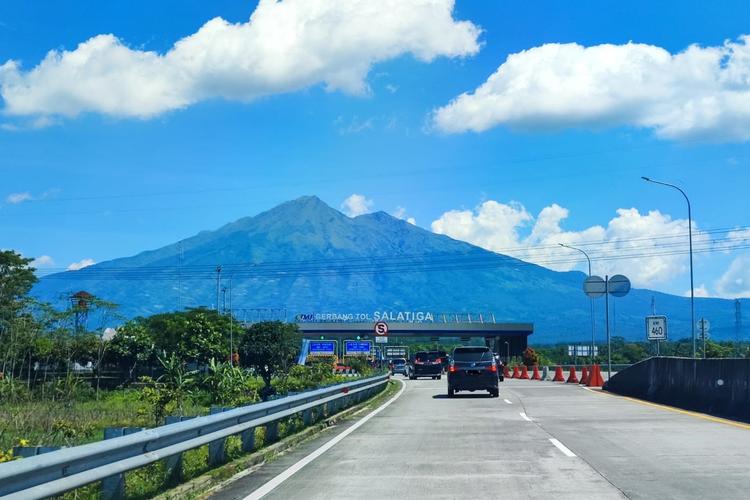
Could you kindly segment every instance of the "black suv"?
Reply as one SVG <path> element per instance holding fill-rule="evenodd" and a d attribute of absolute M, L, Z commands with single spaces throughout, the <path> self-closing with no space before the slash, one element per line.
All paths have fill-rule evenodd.
<path fill-rule="evenodd" d="M 422 377 L 430 377 L 434 379 L 441 379 L 442 369 L 442 359 L 439 352 L 435 351 L 422 351 L 415 353 L 411 366 L 411 370 L 408 377 L 413 380 Z"/>
<path fill-rule="evenodd" d="M 498 366 L 491 350 L 486 347 L 458 347 L 453 350 L 452 361 L 448 370 L 448 397 L 453 397 L 457 391 L 468 390 L 468 391 L 485 390 L 493 397 L 499 397 L 499 385 Z"/>

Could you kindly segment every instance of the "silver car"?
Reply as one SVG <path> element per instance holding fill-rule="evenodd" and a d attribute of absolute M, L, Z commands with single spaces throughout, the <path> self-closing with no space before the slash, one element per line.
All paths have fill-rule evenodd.
<path fill-rule="evenodd" d="M 396 374 L 399 373 L 403 375 L 408 375 L 408 365 L 405 358 L 395 358 L 390 360 L 389 365 L 392 374 Z"/>

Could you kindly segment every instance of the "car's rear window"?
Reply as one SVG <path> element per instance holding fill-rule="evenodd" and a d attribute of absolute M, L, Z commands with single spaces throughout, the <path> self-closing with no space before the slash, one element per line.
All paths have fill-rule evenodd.
<path fill-rule="evenodd" d="M 405 360 L 403 359 L 394 359 L 392 360 L 393 364 L 405 364 Z"/>
<path fill-rule="evenodd" d="M 433 361 L 440 357 L 440 354 L 437 352 L 419 352 L 415 354 L 415 359 L 421 361 Z"/>
<path fill-rule="evenodd" d="M 493 353 L 488 349 L 479 347 L 477 348 L 458 348 L 453 351 L 453 360 L 458 362 L 469 361 L 475 362 L 478 361 L 493 361 Z"/>

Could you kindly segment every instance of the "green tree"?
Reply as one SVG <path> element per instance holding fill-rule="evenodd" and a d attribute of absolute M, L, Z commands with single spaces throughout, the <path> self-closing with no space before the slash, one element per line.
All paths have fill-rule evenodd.
<path fill-rule="evenodd" d="M 127 368 L 132 378 L 133 371 L 140 364 L 152 364 L 156 361 L 155 350 L 155 341 L 152 332 L 147 326 L 145 321 L 141 317 L 126 323 L 118 328 L 116 333 L 109 344 L 108 354 L 107 358 L 109 362 L 113 362 L 123 368 Z"/>
<path fill-rule="evenodd" d="M 33 338 L 38 330 L 38 326 L 29 311 L 29 305 L 33 303 L 28 294 L 37 280 L 34 274 L 34 268 L 30 266 L 32 259 L 26 258 L 11 250 L 0 251 L 0 350 L 2 357 L 0 372 L 7 372 L 13 375 L 23 370 L 24 363 L 29 360 L 33 343 Z"/>
<path fill-rule="evenodd" d="M 226 315 L 221 315 L 216 311 L 203 308 L 197 308 L 184 311 L 154 315 L 145 320 L 145 324 L 155 342 L 156 353 L 173 353 L 186 362 L 195 362 L 199 364 L 207 364 L 211 358 L 220 359 L 229 359 L 229 340 L 230 326 L 233 319 Z M 235 324 L 234 328 L 240 331 Z"/>
<path fill-rule="evenodd" d="M 706 349 L 705 358 L 727 358 L 732 357 L 734 352 L 734 346 L 730 343 L 718 343 L 707 339 L 706 344 Z"/>
<path fill-rule="evenodd" d="M 297 325 L 274 321 L 256 323 L 247 330 L 240 343 L 239 348 L 242 363 L 251 368 L 262 378 L 265 384 L 263 395 L 264 400 L 273 392 L 271 382 L 275 374 L 285 372 L 294 362 L 299 353 L 301 337 Z"/>
<path fill-rule="evenodd" d="M 11 250 L 0 251 L 0 320 L 9 321 L 20 313 L 27 305 L 29 292 L 38 279 L 34 274 L 35 269 L 30 266 L 32 259 L 26 258 Z"/>

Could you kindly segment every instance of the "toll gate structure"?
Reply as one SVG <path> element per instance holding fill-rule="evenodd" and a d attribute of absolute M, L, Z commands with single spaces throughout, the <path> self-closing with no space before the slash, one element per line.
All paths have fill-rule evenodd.
<path fill-rule="evenodd" d="M 458 338 L 466 340 L 470 338 L 484 338 L 486 345 L 503 358 L 520 356 L 528 345 L 528 336 L 533 333 L 533 323 L 458 322 L 387 322 L 388 328 L 387 336 L 391 338 L 416 337 L 428 339 L 449 338 Z M 341 340 L 355 338 L 360 338 L 364 340 L 371 340 L 377 336 L 374 330 L 374 322 L 299 322 L 298 327 L 304 339 L 324 339 Z"/>

